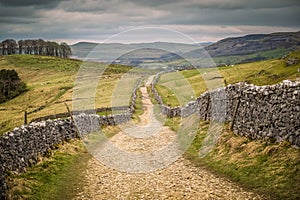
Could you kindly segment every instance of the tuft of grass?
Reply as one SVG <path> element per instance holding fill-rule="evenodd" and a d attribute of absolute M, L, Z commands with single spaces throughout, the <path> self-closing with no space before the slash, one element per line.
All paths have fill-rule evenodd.
<path fill-rule="evenodd" d="M 180 124 L 180 118 L 178 117 L 175 117 L 171 118 L 166 118 L 166 120 L 164 124 L 164 126 L 166 126 L 170 127 L 171 130 L 175 132 L 177 132 L 179 130 Z"/>
<path fill-rule="evenodd" d="M 114 114 L 121 114 L 125 112 L 122 110 L 114 110 L 112 111 L 107 111 L 97 112 L 98 115 L 106 116 Z"/>

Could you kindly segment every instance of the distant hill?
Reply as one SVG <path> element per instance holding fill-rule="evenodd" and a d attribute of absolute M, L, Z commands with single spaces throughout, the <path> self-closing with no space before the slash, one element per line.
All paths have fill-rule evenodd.
<path fill-rule="evenodd" d="M 81 59 L 87 58 L 90 60 L 104 62 L 115 62 L 128 65 L 139 66 L 146 66 L 150 64 L 165 63 L 175 66 L 182 65 L 184 68 L 188 63 L 182 64 L 182 58 L 191 59 L 207 58 L 207 52 L 217 65 L 243 63 L 282 57 L 292 51 L 300 49 L 300 31 L 298 32 L 282 32 L 267 34 L 257 34 L 247 35 L 242 37 L 226 38 L 214 43 L 187 44 L 179 43 L 158 42 L 150 43 L 123 44 L 121 43 L 106 43 L 100 44 L 96 43 L 80 42 L 70 46 L 74 57 Z M 197 67 L 201 67 L 201 59 Z"/>
<path fill-rule="evenodd" d="M 270 58 L 266 52 L 270 51 L 281 50 L 282 54 L 283 55 L 290 51 L 296 50 L 300 48 L 300 31 L 298 32 L 282 32 L 267 34 L 257 34 L 247 35 L 242 37 L 226 38 L 205 47 L 205 49 L 211 57 L 232 56 L 242 56 L 264 52 L 261 56 L 257 55 L 254 55 L 251 61 L 262 60 Z M 196 49 L 198 50 L 193 50 L 185 54 L 188 57 L 197 57 L 202 54 L 202 49 Z"/>
<path fill-rule="evenodd" d="M 161 50 L 174 52 L 183 53 L 200 48 L 202 46 L 195 44 L 172 43 L 165 42 L 143 43 L 124 44 L 120 43 L 102 43 L 100 44 L 96 43 L 84 42 L 80 42 L 70 46 L 74 57 L 82 58 L 89 57 L 89 58 L 96 57 L 99 59 L 107 60 L 111 59 L 115 59 L 123 55 L 135 50 L 140 49 L 157 49 Z M 205 42 L 204 46 L 208 44 Z"/>

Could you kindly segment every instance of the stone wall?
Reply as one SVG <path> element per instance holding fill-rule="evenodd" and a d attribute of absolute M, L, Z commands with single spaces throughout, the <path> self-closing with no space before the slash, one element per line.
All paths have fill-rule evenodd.
<path fill-rule="evenodd" d="M 105 116 L 89 114 L 89 111 L 85 111 L 81 113 L 77 111 L 73 113 L 76 126 L 70 118 L 64 119 L 51 120 L 36 122 L 32 122 L 28 125 L 24 125 L 0 136 L 0 199 L 5 199 L 6 191 L 7 187 L 5 181 L 6 177 L 11 173 L 16 173 L 23 172 L 27 167 L 37 163 L 38 157 L 44 155 L 55 146 L 65 141 L 78 137 L 78 129 L 81 136 L 87 133 L 98 130 L 101 125 L 115 125 L 127 122 L 131 119 L 133 112 L 134 114 L 137 95 L 137 91 L 141 82 L 139 80 L 134 87 L 130 105 L 123 113 Z"/>
<path fill-rule="evenodd" d="M 38 122 L 33 122 L 27 125 L 22 126 L 4 134 L 0 138 L 0 191 L 4 192 L 3 187 L 5 188 L 5 184 L 4 179 L 7 174 L 23 172 L 27 167 L 37 163 L 38 157 L 44 155 L 56 145 L 68 140 L 76 138 L 78 133 L 77 129 L 82 136 L 87 133 L 98 130 L 101 125 L 115 125 L 127 122 L 131 119 L 132 114 L 129 110 L 124 113 L 113 115 L 104 116 L 81 114 L 73 116 L 75 120 L 76 124 L 68 118 L 64 119 L 50 120 Z"/>
<path fill-rule="evenodd" d="M 252 85 L 244 85 L 241 95 L 239 108 L 237 111 L 234 127 L 235 132 L 253 139 L 268 139 L 272 138 L 279 142 L 282 141 L 287 140 L 294 146 L 300 147 L 300 82 L 294 82 L 286 81 L 281 84 L 260 87 Z"/>
<path fill-rule="evenodd" d="M 65 141 L 76 137 L 76 128 L 69 118 L 63 120 L 51 120 L 40 122 L 35 122 L 16 128 L 12 131 L 4 134 L 0 139 L 0 168 L 10 171 L 15 172 L 22 172 L 28 166 L 35 163 L 39 155 L 43 155 L 45 153 L 54 146 Z"/>
<path fill-rule="evenodd" d="M 151 88 L 155 98 L 161 106 L 162 113 L 170 117 L 178 116 L 185 117 L 194 113 L 198 114 L 201 119 L 223 121 L 232 121 L 238 103 L 239 106 L 236 112 L 234 127 L 235 132 L 253 139 L 273 139 L 277 141 L 289 140 L 295 147 L 300 147 L 300 82 L 295 82 L 285 81 L 279 84 L 268 86 L 258 86 L 241 83 L 231 85 L 204 93 L 194 101 L 189 103 L 184 107 L 171 108 L 163 104 L 162 99 L 154 87 L 159 77 L 156 77 L 153 82 Z M 10 172 L 22 172 L 27 167 L 36 163 L 39 156 L 46 154 L 52 147 L 69 139 L 77 137 L 77 129 L 83 134 L 93 131 L 101 125 L 116 125 L 130 120 L 135 109 L 135 105 L 139 81 L 134 88 L 129 108 L 120 114 L 105 116 L 80 114 L 74 116 L 77 127 L 70 119 L 56 120 L 50 120 L 39 122 L 34 122 L 14 129 L 13 131 L 6 133 L 0 137 L 0 199 L 5 198 L 5 176 Z"/>
<path fill-rule="evenodd" d="M 161 97 L 155 89 L 155 85 L 159 76 L 157 76 L 151 87 L 154 96 L 161 108 L 161 112 L 169 117 L 173 117 L 177 116 L 184 117 L 197 113 L 201 119 L 208 120 L 212 120 L 226 122 L 232 122 L 235 114 L 235 119 L 233 124 L 234 132 L 252 139 L 272 139 L 278 142 L 287 140 L 295 147 L 300 147 L 300 82 L 283 81 L 282 83 L 268 86 L 257 86 L 250 84 L 240 83 L 229 85 L 223 88 L 219 88 L 214 90 L 205 92 L 194 101 L 190 102 L 184 107 L 178 107 L 172 108 L 164 105 Z"/>
<path fill-rule="evenodd" d="M 6 189 L 5 180 L 6 176 L 10 173 L 19 172 L 23 172 L 25 168 L 34 164 L 37 162 L 38 156 L 42 156 L 48 152 L 52 148 L 56 145 L 65 141 L 76 137 L 76 129 L 74 125 L 69 118 L 64 120 L 58 120 L 38 122 L 34 122 L 14 129 L 13 131 L 6 133 L 0 137 L 0 199 L 5 199 L 5 193 Z"/>
<path fill-rule="evenodd" d="M 120 106 L 116 107 L 108 107 L 92 109 L 90 110 L 72 111 L 72 115 L 78 115 L 82 113 L 90 114 L 103 112 L 120 111 L 124 111 L 124 112 L 128 110 L 130 108 L 127 106 Z M 39 117 L 39 118 L 32 119 L 31 122 L 34 122 L 45 121 L 49 119 L 67 118 L 71 115 L 67 112 L 63 112 L 65 113 L 59 113 L 51 115 Z"/>

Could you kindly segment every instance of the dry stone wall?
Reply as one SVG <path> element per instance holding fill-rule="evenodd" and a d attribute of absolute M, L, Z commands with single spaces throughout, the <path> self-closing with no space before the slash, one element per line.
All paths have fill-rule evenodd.
<path fill-rule="evenodd" d="M 73 113 L 75 124 L 70 118 L 64 119 L 49 120 L 37 122 L 32 122 L 28 125 L 24 125 L 0 136 L 0 199 L 5 199 L 7 188 L 5 180 L 10 173 L 17 173 L 25 171 L 26 167 L 30 166 L 36 163 L 39 156 L 42 156 L 57 145 L 71 139 L 78 137 L 78 129 L 81 137 L 90 132 L 98 130 L 101 125 L 115 125 L 124 123 L 130 120 L 135 110 L 135 106 L 137 97 L 137 91 L 141 82 L 139 80 L 134 87 L 131 100 L 131 105 L 123 113 L 105 116 L 93 115 L 86 111 L 87 114 L 83 114 L 77 111 Z"/>
<path fill-rule="evenodd" d="M 52 148 L 56 145 L 65 141 L 76 137 L 76 129 L 74 125 L 69 118 L 64 120 L 58 120 L 38 122 L 34 122 L 14 129 L 13 131 L 6 133 L 0 137 L 0 199 L 5 199 L 5 193 L 7 188 L 5 181 L 6 177 L 11 173 L 18 172 L 23 172 L 25 168 L 32 165 L 36 163 L 39 156 L 43 156 Z"/>
<path fill-rule="evenodd" d="M 256 86 L 251 84 L 239 83 L 230 85 L 210 91 L 205 92 L 194 101 L 190 102 L 184 107 L 178 107 L 172 108 L 164 105 L 161 97 L 155 89 L 155 85 L 159 76 L 157 76 L 151 87 L 154 96 L 161 108 L 161 112 L 169 117 L 173 117 L 177 116 L 184 117 L 197 113 L 201 119 L 208 120 L 212 120 L 226 122 L 232 122 L 235 114 L 235 119 L 233 123 L 234 132 L 252 139 L 261 139 L 266 140 L 271 139 L 280 142 L 286 140 L 290 142 L 295 147 L 300 147 L 300 82 L 284 81 L 279 84 L 267 86 Z"/>
<path fill-rule="evenodd" d="M 252 85 L 245 85 L 243 88 L 240 100 L 240 105 L 237 111 L 236 119 L 234 125 L 235 132 L 253 139 L 268 139 L 272 138 L 279 142 L 281 141 L 288 140 L 293 145 L 300 147 L 300 82 L 294 82 L 286 81 L 281 84 L 260 87 Z"/>
<path fill-rule="evenodd" d="M 11 173 L 16 173 L 23 172 L 27 167 L 37 163 L 38 157 L 44 155 L 55 146 L 68 140 L 78 137 L 78 129 L 81 137 L 82 136 L 87 133 L 98 130 L 101 125 L 114 125 L 126 122 L 130 120 L 132 115 L 131 110 L 129 110 L 124 113 L 120 114 L 105 116 L 82 114 L 73 116 L 77 125 L 69 118 L 65 119 L 50 120 L 38 122 L 33 122 L 27 125 L 22 126 L 4 134 L 0 138 L 0 199 L 5 199 L 6 186 L 5 181 L 6 177 Z"/>

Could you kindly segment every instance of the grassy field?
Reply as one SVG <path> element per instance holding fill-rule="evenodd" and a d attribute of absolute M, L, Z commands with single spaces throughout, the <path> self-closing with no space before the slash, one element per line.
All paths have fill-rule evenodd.
<path fill-rule="evenodd" d="M 300 68 L 300 64 L 290 66 L 286 66 L 285 60 L 281 59 L 277 59 L 273 60 L 270 60 L 224 67 L 182 71 L 164 74 L 161 77 L 156 87 L 159 92 L 165 95 L 161 95 L 165 104 L 172 106 L 184 105 L 187 101 L 191 101 L 197 96 L 209 89 L 213 89 L 219 87 L 229 84 L 240 82 L 245 82 L 257 85 L 268 85 L 277 83 L 287 79 L 291 80 L 295 80 L 300 77 L 298 70 Z M 295 52 L 288 55 L 291 57 L 295 57 L 300 58 L 300 52 Z"/>
<path fill-rule="evenodd" d="M 291 49 L 274 49 L 276 50 L 271 50 L 262 52 L 243 55 L 227 56 L 212 57 L 208 57 L 201 59 L 201 64 L 205 64 L 205 63 L 209 65 L 212 64 L 211 61 L 212 59 L 216 65 L 223 65 L 227 64 L 228 65 L 241 63 L 245 63 L 263 60 L 274 59 L 278 59 L 286 55 L 290 52 L 291 52 Z M 188 58 L 187 60 L 181 59 L 173 61 L 168 62 L 167 64 L 171 66 L 183 66 L 188 67 L 190 64 L 186 61 L 189 60 L 191 62 L 197 62 L 200 60 L 198 59 L 192 58 Z"/>
<path fill-rule="evenodd" d="M 259 60 L 276 59 L 280 58 L 285 55 L 289 53 L 291 51 L 288 49 L 275 49 L 277 50 L 272 50 L 256 53 L 245 55 L 233 56 L 229 56 L 213 57 L 214 62 L 217 64 L 231 64 L 248 62 L 253 61 L 256 59 Z"/>
<path fill-rule="evenodd" d="M 72 94 L 75 80 L 79 69 L 82 64 L 82 61 L 70 59 L 63 59 L 54 57 L 27 55 L 13 55 L 9 56 L 0 56 L 0 69 L 15 69 L 18 73 L 21 79 L 27 84 L 29 91 L 7 102 L 0 104 L 0 134 L 10 130 L 24 123 L 24 112 L 32 113 L 28 115 L 28 121 L 43 116 L 66 112 L 67 110 L 64 104 L 66 102 L 71 109 L 72 107 Z M 132 68 L 128 67 L 116 65 L 110 65 L 105 71 L 98 84 L 97 91 L 95 97 L 95 107 L 110 107 L 112 104 L 111 98 L 113 94 L 114 88 L 124 73 Z M 92 63 L 93 66 L 103 71 L 107 66 L 103 64 Z"/>

